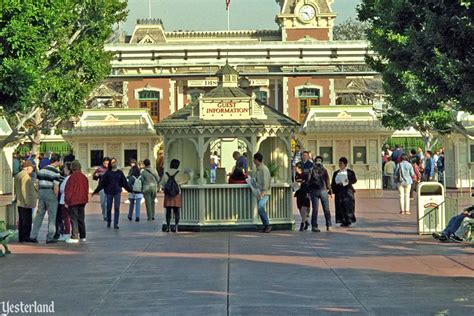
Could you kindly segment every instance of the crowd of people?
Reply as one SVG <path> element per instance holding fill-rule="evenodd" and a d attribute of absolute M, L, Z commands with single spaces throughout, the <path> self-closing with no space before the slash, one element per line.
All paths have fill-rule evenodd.
<path fill-rule="evenodd" d="M 309 151 L 301 151 L 301 146 L 297 145 L 292 157 L 292 163 L 294 170 L 294 186 L 297 205 L 301 218 L 300 231 L 308 230 L 310 225 L 313 232 L 320 232 L 318 221 L 319 204 L 321 203 L 325 219 L 326 230 L 330 232 L 332 225 L 332 221 L 329 206 L 329 197 L 334 195 L 335 207 L 335 221 L 342 227 L 349 227 L 356 222 L 355 209 L 355 190 L 353 186 L 357 181 L 354 171 L 348 168 L 348 161 L 346 157 L 341 157 L 338 161 L 339 169 L 334 172 L 331 179 L 327 170 L 323 165 L 323 157 L 319 156 L 312 159 Z"/>
<path fill-rule="evenodd" d="M 400 198 L 400 214 L 407 215 L 411 214 L 410 209 L 410 200 L 414 199 L 417 188 L 421 182 L 432 181 L 437 181 L 444 185 L 445 158 L 443 149 L 432 152 L 431 150 L 424 151 L 421 147 L 405 152 L 401 145 L 397 145 L 391 149 L 387 146 L 382 154 L 383 178 L 383 184 L 384 188 L 393 189 L 398 189 Z"/>
<path fill-rule="evenodd" d="M 64 241 L 68 243 L 86 242 L 85 207 L 89 199 L 89 186 L 87 177 L 81 171 L 81 164 L 71 153 L 62 159 L 58 154 L 51 153 L 48 157 L 44 157 L 37 162 L 33 153 L 22 159 L 18 154 L 14 154 L 13 169 L 15 199 L 19 216 L 18 226 L 20 242 L 38 243 L 38 235 L 45 216 L 48 211 L 48 230 L 45 243 L 55 243 L 59 241 Z"/>

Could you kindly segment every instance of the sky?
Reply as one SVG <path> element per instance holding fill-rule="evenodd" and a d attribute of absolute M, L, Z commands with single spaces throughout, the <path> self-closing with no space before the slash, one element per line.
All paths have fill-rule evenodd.
<path fill-rule="evenodd" d="M 152 18 L 162 18 L 166 31 L 183 30 L 227 30 L 227 13 L 225 7 L 225 0 L 132 0 L 128 0 L 129 6 L 129 15 L 127 21 L 122 25 L 122 29 L 129 35 L 132 31 L 137 19 L 140 18 L 148 18 L 149 14 L 149 1 L 151 2 L 151 6 Z M 258 29 L 277 29 L 278 27 L 274 20 L 279 11 L 279 6 L 275 0 L 231 0 L 230 19 L 230 28 L 235 30 Z M 355 9 L 360 0 L 335 0 L 332 6 L 334 12 L 338 14 L 336 19 L 336 23 L 340 23 L 351 17 L 355 17 L 356 13 Z"/>

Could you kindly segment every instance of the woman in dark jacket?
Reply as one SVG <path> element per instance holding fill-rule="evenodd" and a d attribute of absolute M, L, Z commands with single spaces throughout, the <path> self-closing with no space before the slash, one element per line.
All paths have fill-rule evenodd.
<path fill-rule="evenodd" d="M 308 174 L 303 172 L 303 164 L 300 162 L 298 162 L 295 167 L 295 182 L 297 183 L 298 187 L 294 195 L 296 197 L 297 207 L 300 213 L 301 217 L 300 231 L 308 230 L 309 225 L 309 220 L 308 222 L 310 207 L 309 190 L 307 182 L 308 180 Z"/>
<path fill-rule="evenodd" d="M 349 227 L 351 224 L 356 222 L 355 211 L 355 197 L 354 195 L 355 191 L 353 186 L 357 181 L 354 171 L 347 168 L 348 162 L 347 158 L 341 157 L 339 160 L 339 166 L 340 170 L 336 171 L 333 175 L 331 184 L 332 190 L 335 195 L 336 223 L 341 223 L 341 227 Z"/>
<path fill-rule="evenodd" d="M 111 224 L 111 216 L 112 202 L 114 202 L 114 228 L 119 229 L 118 225 L 120 212 L 121 193 L 123 188 L 129 192 L 132 192 L 132 188 L 130 187 L 126 178 L 123 172 L 118 169 L 118 163 L 116 158 L 112 158 L 110 161 L 108 170 L 101 178 L 98 186 L 93 193 L 93 196 L 103 189 L 106 194 L 107 198 L 107 227 L 110 228 Z"/>

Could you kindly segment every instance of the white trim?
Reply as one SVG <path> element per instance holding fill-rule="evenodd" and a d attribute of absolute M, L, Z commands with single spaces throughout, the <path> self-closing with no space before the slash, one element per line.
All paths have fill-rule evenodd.
<path fill-rule="evenodd" d="M 284 76 L 282 82 L 282 87 L 283 99 L 282 110 L 283 114 L 284 114 L 288 116 L 289 111 L 287 110 L 289 109 L 288 102 L 288 77 Z"/>
<path fill-rule="evenodd" d="M 336 99 L 335 84 L 335 80 L 333 79 L 329 79 L 329 86 L 330 100 L 330 104 L 328 105 L 335 106 L 336 104 Z"/>
<path fill-rule="evenodd" d="M 174 113 L 175 111 L 175 91 L 176 81 L 174 81 L 170 79 L 169 82 L 169 107 L 170 115 Z M 164 119 L 162 118 L 160 117 L 160 119 Z"/>

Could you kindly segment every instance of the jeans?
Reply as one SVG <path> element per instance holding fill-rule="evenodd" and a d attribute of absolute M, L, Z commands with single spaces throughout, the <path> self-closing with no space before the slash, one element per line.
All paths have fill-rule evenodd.
<path fill-rule="evenodd" d="M 257 203 L 258 213 L 262 222 L 262 223 L 265 227 L 269 225 L 269 221 L 268 216 L 265 210 L 265 207 L 270 197 L 269 195 L 264 195 L 262 198 L 257 201 Z"/>
<path fill-rule="evenodd" d="M 329 202 L 328 193 L 325 188 L 321 190 L 316 190 L 312 191 L 310 195 L 311 197 L 311 203 L 313 211 L 312 213 L 311 222 L 311 226 L 315 228 L 319 227 L 317 221 L 318 217 L 319 201 L 317 200 L 321 200 L 322 205 L 326 223 L 326 227 L 331 227 L 332 225 L 331 216 L 329 208 Z"/>
<path fill-rule="evenodd" d="M 56 232 L 56 218 L 58 206 L 58 201 L 57 197 L 52 189 L 39 189 L 39 198 L 37 212 L 35 217 L 32 231 L 30 235 L 30 239 L 37 239 L 39 231 L 41 227 L 46 211 L 48 211 L 48 229 L 47 240 L 53 240 Z"/>
<path fill-rule="evenodd" d="M 211 167 L 210 172 L 210 183 L 215 183 L 216 181 L 216 169 L 212 169 Z"/>
<path fill-rule="evenodd" d="M 410 198 L 411 184 L 406 184 L 408 185 L 403 184 L 399 184 L 398 191 L 399 189 L 400 201 L 400 209 L 401 213 L 410 212 Z"/>
<path fill-rule="evenodd" d="M 129 215 L 127 215 L 131 218 L 133 214 L 133 210 L 135 205 L 136 205 L 136 218 L 139 218 L 140 216 L 140 206 L 141 198 L 131 199 L 129 198 L 130 203 L 129 208 Z"/>
<path fill-rule="evenodd" d="M 156 186 L 146 186 L 144 189 L 143 195 L 145 200 L 145 204 L 147 215 L 147 219 L 150 220 L 154 219 L 155 215 L 155 200 L 156 196 L 157 188 Z"/>
<path fill-rule="evenodd" d="M 463 221 L 465 217 L 463 214 L 461 214 L 459 215 L 453 216 L 448 223 L 447 227 L 444 229 L 442 233 L 447 237 L 448 237 L 455 233 L 458 229 Z"/>
<path fill-rule="evenodd" d="M 69 214 L 71 219 L 72 226 L 72 230 L 71 239 L 86 238 L 85 219 L 85 204 L 81 204 L 81 205 L 70 206 L 68 209 Z"/>
<path fill-rule="evenodd" d="M 18 227 L 19 242 L 23 242 L 27 241 L 30 237 L 31 230 L 32 226 L 32 212 L 31 208 L 28 208 L 18 207 L 18 212 L 19 216 Z"/>
<path fill-rule="evenodd" d="M 100 201 L 103 218 L 106 219 L 107 217 L 107 196 L 104 190 L 101 190 L 99 193 L 100 197 Z"/>
<path fill-rule="evenodd" d="M 114 206 L 114 225 L 118 225 L 120 212 L 121 195 L 121 191 L 118 194 L 112 195 L 107 194 L 107 221 L 110 225 L 112 218 L 111 220 L 112 203 Z"/>

